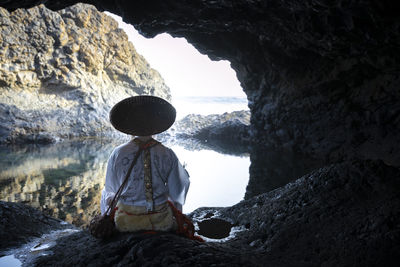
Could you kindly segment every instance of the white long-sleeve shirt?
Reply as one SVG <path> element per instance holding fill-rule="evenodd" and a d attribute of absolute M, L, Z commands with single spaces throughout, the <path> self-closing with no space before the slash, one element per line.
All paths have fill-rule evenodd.
<path fill-rule="evenodd" d="M 164 203 L 168 200 L 172 201 L 177 208 L 181 210 L 185 200 L 190 183 L 188 173 L 180 163 L 174 152 L 170 149 L 160 144 L 150 147 L 153 196 L 154 205 L 159 205 Z M 109 204 L 122 183 L 139 147 L 133 140 L 114 149 L 108 161 L 105 186 L 102 192 L 101 201 L 101 213 L 104 214 L 107 209 Z M 145 195 L 144 174 L 143 161 L 144 153 L 142 152 L 133 168 L 127 183 L 124 188 L 119 199 L 123 204 L 137 206 L 148 206 Z"/>

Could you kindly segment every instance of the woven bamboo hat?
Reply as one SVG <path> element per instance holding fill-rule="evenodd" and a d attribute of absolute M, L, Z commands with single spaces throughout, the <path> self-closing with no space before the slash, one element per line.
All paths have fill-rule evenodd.
<path fill-rule="evenodd" d="M 127 98 L 117 103 L 110 111 L 110 121 L 114 128 L 124 133 L 136 136 L 146 136 L 160 133 L 171 127 L 175 120 L 176 116 L 176 109 L 168 102 L 161 98 L 153 96 L 136 96 Z"/>

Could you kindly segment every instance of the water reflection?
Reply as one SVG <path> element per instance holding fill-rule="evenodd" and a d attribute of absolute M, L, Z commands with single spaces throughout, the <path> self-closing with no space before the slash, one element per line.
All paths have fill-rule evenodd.
<path fill-rule="evenodd" d="M 248 156 L 241 157 L 218 153 L 212 150 L 205 150 L 191 151 L 179 146 L 172 146 L 179 159 L 187 164 L 186 167 L 190 175 L 191 185 L 188 194 L 186 202 L 183 209 L 186 214 L 200 207 L 224 207 L 233 205 L 243 200 L 248 182 L 249 178 L 249 170 L 250 160 Z"/>
<path fill-rule="evenodd" d="M 84 226 L 99 210 L 100 194 L 104 183 L 107 160 L 113 148 L 119 144 L 115 143 L 102 143 L 96 139 L 83 142 L 67 142 L 46 146 L 38 146 L 30 145 L 12 148 L 0 146 L 0 199 L 5 201 L 22 202 L 42 210 L 47 214 L 74 224 L 78 226 Z M 244 198 L 245 190 L 249 177 L 248 171 L 250 163 L 248 155 L 241 157 L 223 154 L 210 150 L 201 149 L 194 143 L 185 145 L 173 143 L 167 145 L 174 150 L 182 162 L 186 162 L 188 170 L 191 176 L 191 186 L 183 212 L 190 212 L 201 206 L 231 206 Z"/>
<path fill-rule="evenodd" d="M 42 210 L 47 214 L 74 224 L 78 226 L 84 226 L 99 211 L 100 193 L 104 184 L 107 160 L 112 150 L 118 143 L 103 143 L 97 140 L 80 142 L 67 142 L 46 146 L 37 146 L 31 145 L 15 148 L 0 146 L 0 200 L 16 202 L 22 202 Z M 255 146 L 247 148 L 250 152 L 250 158 L 245 148 L 229 150 L 225 146 L 223 150 L 231 154 L 219 153 L 221 146 L 214 147 L 217 151 L 212 150 L 213 145 L 189 140 L 176 142 L 176 140 L 165 143 L 175 151 L 181 161 L 187 163 L 187 168 L 190 174 L 191 184 L 186 203 L 183 209 L 186 214 L 199 207 L 209 206 L 216 207 L 231 206 L 242 200 L 280 187 L 322 165 L 322 163 L 294 153 L 265 149 Z"/>
<path fill-rule="evenodd" d="M 229 142 L 222 141 L 218 140 L 200 140 L 188 137 L 181 137 L 177 138 L 176 136 L 172 137 L 168 136 L 160 135 L 158 139 L 169 147 L 182 147 L 187 150 L 194 151 L 209 150 L 217 152 L 221 154 L 240 157 L 249 157 L 250 148 L 248 145 Z"/>
<path fill-rule="evenodd" d="M 95 141 L 87 141 L 83 142 L 69 142 L 46 146 L 39 146 L 29 145 L 22 147 L 0 147 L 0 199 L 5 201 L 20 202 L 26 203 L 43 211 L 47 214 L 78 225 L 83 225 L 97 212 L 101 189 L 104 183 L 104 179 L 107 159 L 113 147 L 113 144 L 105 144 Z"/>

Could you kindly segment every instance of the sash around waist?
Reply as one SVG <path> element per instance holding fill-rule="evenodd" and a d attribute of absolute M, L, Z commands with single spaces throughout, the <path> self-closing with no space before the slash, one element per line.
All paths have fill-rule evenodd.
<path fill-rule="evenodd" d="M 147 207 L 147 203 L 146 199 L 139 200 L 135 200 L 131 199 L 134 197 L 126 196 L 121 196 L 119 200 L 119 202 L 125 205 L 141 207 Z M 162 195 L 158 197 L 153 200 L 155 206 L 160 205 L 161 205 L 167 202 L 168 198 L 167 197 Z"/>
<path fill-rule="evenodd" d="M 127 205 L 120 202 L 118 202 L 116 207 L 117 213 L 124 213 L 128 215 L 146 215 L 164 212 L 169 208 L 169 206 L 167 202 L 164 203 L 159 205 L 156 205 L 154 211 L 149 212 L 145 206 L 137 206 Z"/>

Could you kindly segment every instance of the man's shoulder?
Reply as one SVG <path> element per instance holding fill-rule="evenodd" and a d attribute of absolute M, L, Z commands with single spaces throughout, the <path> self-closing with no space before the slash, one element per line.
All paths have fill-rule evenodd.
<path fill-rule="evenodd" d="M 129 141 L 130 142 L 127 142 L 118 146 L 113 150 L 112 155 L 118 155 L 122 154 L 131 153 L 135 150 L 137 149 L 137 145 L 133 142 Z"/>
<path fill-rule="evenodd" d="M 175 158 L 176 156 L 173 150 L 170 148 L 161 143 L 158 143 L 154 148 L 157 154 L 162 154 L 169 157 Z"/>

